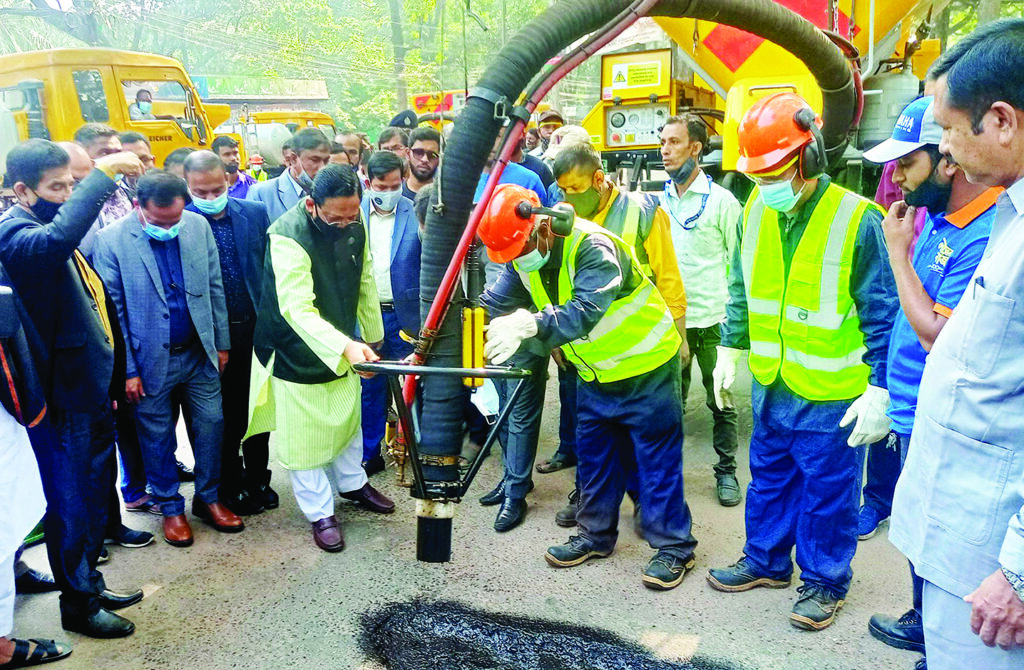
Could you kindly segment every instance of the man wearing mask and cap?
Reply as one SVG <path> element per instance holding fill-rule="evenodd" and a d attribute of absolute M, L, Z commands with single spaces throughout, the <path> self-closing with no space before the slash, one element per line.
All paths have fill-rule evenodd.
<path fill-rule="evenodd" d="M 550 547 L 544 557 L 551 566 L 564 568 L 579 565 L 592 558 L 611 555 L 617 540 L 618 512 L 631 470 L 638 470 L 645 537 L 657 551 L 643 571 L 642 581 L 648 588 L 666 590 L 678 586 L 693 565 L 696 542 L 691 533 L 691 517 L 684 497 L 681 450 L 683 431 L 679 389 L 678 358 L 681 339 L 665 301 L 641 269 L 632 247 L 606 230 L 563 209 L 539 211 L 539 197 L 517 185 L 499 185 L 477 230 L 492 262 L 504 264 L 495 283 L 480 299 L 496 317 L 488 325 L 485 355 L 497 366 L 511 358 L 528 338 L 536 338 L 547 349 L 562 347 L 565 355 L 575 365 L 582 380 L 578 391 L 579 417 L 578 471 L 582 487 L 577 519 L 580 532 L 563 545 Z"/>
<path fill-rule="evenodd" d="M 288 471 L 299 508 L 311 525 L 314 543 L 325 552 L 339 552 L 345 547 L 342 531 L 335 515 L 334 492 L 379 514 L 393 513 L 394 504 L 370 485 L 361 464 L 363 455 L 359 377 L 351 366 L 379 358 L 367 342 L 380 343 L 384 333 L 369 246 L 360 210 L 361 184 L 352 168 L 331 164 L 318 172 L 309 195 L 268 228 L 268 248 L 264 268 L 264 284 L 256 327 L 248 435 L 277 430 L 276 452 L 281 465 Z M 364 341 L 355 339 L 357 330 Z"/>
<path fill-rule="evenodd" d="M 738 169 L 757 184 L 745 208 L 730 271 L 729 301 L 714 376 L 716 404 L 729 408 L 739 358 L 747 348 L 754 380 L 752 393 L 753 429 L 750 444 L 751 481 L 746 496 L 746 541 L 741 558 L 732 566 L 709 570 L 708 581 L 715 590 L 733 593 L 760 587 L 785 588 L 791 583 L 794 544 L 803 582 L 790 616 L 791 625 L 808 631 L 829 627 L 843 603 L 852 577 L 863 453 L 860 448 L 888 435 L 886 369 L 889 335 L 899 303 L 880 224 L 883 214 L 876 204 L 832 183 L 824 172 L 827 166 L 820 119 L 803 99 L 792 93 L 776 93 L 754 103 L 738 124 Z"/>
<path fill-rule="evenodd" d="M 699 166 L 699 159 L 708 152 L 708 128 L 702 120 L 694 116 L 672 116 L 661 130 L 661 155 L 669 178 L 661 196 L 661 207 L 667 212 L 677 264 L 686 288 L 686 335 L 692 358 L 682 371 L 682 393 L 684 408 L 690 387 L 694 358 L 699 368 L 706 395 L 706 403 L 713 416 L 713 446 L 719 461 L 714 467 L 718 502 L 724 506 L 736 506 L 741 500 L 741 491 L 736 477 L 737 417 L 735 408 L 720 408 L 715 401 L 713 371 L 717 363 L 717 347 L 720 343 L 720 324 L 725 318 L 728 299 L 728 269 L 737 241 L 736 223 L 742 214 L 742 208 L 731 192 L 715 183 Z"/>
<path fill-rule="evenodd" d="M 421 246 L 412 201 L 402 195 L 403 160 L 391 151 L 378 151 L 371 156 L 366 167 L 371 187 L 363 196 L 361 206 L 363 218 L 367 224 L 372 265 L 384 330 L 384 337 L 376 352 L 386 360 L 400 360 L 412 353 L 412 346 L 399 335 L 402 330 L 414 338 L 419 333 L 419 279 Z M 363 461 L 367 474 L 371 475 L 384 469 L 381 447 L 385 435 L 386 417 L 390 396 L 385 377 L 377 377 L 362 380 L 362 421 Z"/>
<path fill-rule="evenodd" d="M 248 424 L 249 387 L 256 316 L 263 286 L 263 267 L 269 222 L 265 208 L 261 204 L 229 197 L 228 176 L 222 158 L 209 151 L 196 151 L 184 163 L 185 177 L 191 198 L 186 210 L 203 215 L 211 229 L 217 249 L 225 295 L 232 355 L 221 377 L 224 436 L 221 461 L 220 501 L 236 514 L 247 515 L 278 507 L 278 496 L 270 486 L 268 445 L 269 435 L 264 433 L 242 440 Z"/>
<path fill-rule="evenodd" d="M 240 159 L 239 144 L 235 139 L 225 136 L 221 136 L 214 139 L 211 145 L 211 149 L 223 163 L 229 187 L 227 193 L 228 197 L 238 199 L 245 199 L 250 188 L 257 180 L 240 170 Z"/>
<path fill-rule="evenodd" d="M 289 142 L 291 149 L 297 154 L 294 162 L 277 177 L 251 186 L 245 199 L 263 203 L 267 210 L 270 221 L 274 221 L 296 205 L 307 194 L 318 171 L 330 161 L 331 141 L 317 128 L 304 128 L 293 135 Z"/>
<path fill-rule="evenodd" d="M 925 97 L 908 104 L 897 121 L 890 138 L 863 154 L 865 159 L 875 163 L 896 162 L 892 180 L 901 190 L 906 208 L 894 205 L 882 223 L 901 304 L 891 334 L 887 372 L 892 430 L 890 440 L 870 446 L 859 533 L 872 532 L 891 513 L 893 493 L 909 447 L 916 413 L 918 394 L 928 352 L 967 289 L 986 248 L 996 213 L 996 201 L 1004 189 L 969 183 L 964 172 L 938 150 L 943 131 L 933 117 L 933 97 Z M 891 646 L 925 653 L 921 613 L 923 583 L 911 567 L 914 607 L 898 618 L 875 614 L 868 623 L 871 634 Z M 915 217 L 909 208 L 927 209 L 927 221 L 911 257 L 908 252 L 914 239 Z"/>
<path fill-rule="evenodd" d="M 540 114 L 538 122 L 538 130 L 540 137 L 540 144 L 530 153 L 539 158 L 543 157 L 545 151 L 547 150 L 552 133 L 564 125 L 565 121 L 561 114 L 557 111 L 553 109 L 549 109 Z"/>

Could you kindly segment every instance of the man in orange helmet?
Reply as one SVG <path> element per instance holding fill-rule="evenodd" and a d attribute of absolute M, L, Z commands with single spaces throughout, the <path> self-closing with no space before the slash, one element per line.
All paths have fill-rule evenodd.
<path fill-rule="evenodd" d="M 664 299 L 640 267 L 633 249 L 618 237 L 594 223 L 576 218 L 570 209 L 537 211 L 541 201 L 533 192 L 511 183 L 498 186 L 477 231 L 492 262 L 503 264 L 499 277 L 480 299 L 494 317 L 488 327 L 485 354 L 493 364 L 501 364 L 515 354 L 526 339 L 535 338 L 547 349 L 562 347 L 564 357 L 575 365 L 579 375 L 577 444 L 580 497 L 576 519 L 580 531 L 565 544 L 548 548 L 545 558 L 553 567 L 571 567 L 612 553 L 617 539 L 618 512 L 631 470 L 638 470 L 644 536 L 657 551 L 643 572 L 642 581 L 649 589 L 674 589 L 693 566 L 696 542 L 691 533 L 691 517 L 684 498 L 681 451 L 683 432 L 678 359 L 681 339 Z"/>
<path fill-rule="evenodd" d="M 754 378 L 752 400 L 754 419 L 750 447 L 751 482 L 746 498 L 746 542 L 742 557 L 730 567 L 710 570 L 708 580 L 713 588 L 726 592 L 746 591 L 756 587 L 785 588 L 791 583 L 793 545 L 804 582 L 789 619 L 798 628 L 818 631 L 830 625 L 843 602 L 853 574 L 849 566 L 855 552 L 863 446 L 888 435 L 886 363 L 890 330 L 899 303 L 880 225 L 884 212 L 873 203 L 834 184 L 824 172 L 827 166 L 820 120 L 803 99 L 793 93 L 778 93 L 760 100 L 744 115 L 738 130 L 740 156 L 736 166 L 757 184 L 744 209 L 730 276 L 730 296 L 714 378 L 718 406 L 731 406 L 737 361 L 744 349 L 749 349 L 749 364 Z"/>

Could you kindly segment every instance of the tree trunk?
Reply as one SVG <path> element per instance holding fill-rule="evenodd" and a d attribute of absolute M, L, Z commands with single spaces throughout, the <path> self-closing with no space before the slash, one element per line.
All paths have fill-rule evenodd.
<path fill-rule="evenodd" d="M 979 0 L 978 9 L 978 20 L 977 25 L 980 26 L 998 19 L 1000 14 L 1001 4 L 1001 0 Z"/>
<path fill-rule="evenodd" d="M 408 110 L 408 93 L 404 70 L 406 48 L 404 44 L 404 35 L 402 18 L 402 0 L 387 0 L 390 12 L 392 41 L 394 58 L 395 87 L 398 110 Z"/>

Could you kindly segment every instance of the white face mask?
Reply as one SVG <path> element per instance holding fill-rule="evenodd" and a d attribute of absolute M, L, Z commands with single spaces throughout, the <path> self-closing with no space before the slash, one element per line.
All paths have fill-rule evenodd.
<path fill-rule="evenodd" d="M 513 264 L 517 270 L 528 273 L 537 271 L 543 267 L 547 262 L 550 256 L 550 250 L 546 253 L 542 254 L 538 247 L 523 256 L 513 260 Z"/>
<path fill-rule="evenodd" d="M 369 190 L 370 200 L 377 209 L 383 212 L 390 212 L 395 209 L 402 194 L 402 189 L 385 191 L 372 189 Z"/>

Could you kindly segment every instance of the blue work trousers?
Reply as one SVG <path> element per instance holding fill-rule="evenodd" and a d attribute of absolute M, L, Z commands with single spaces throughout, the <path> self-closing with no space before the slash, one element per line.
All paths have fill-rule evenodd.
<path fill-rule="evenodd" d="M 175 456 L 176 444 L 173 396 L 177 392 L 187 410 L 186 417 L 191 421 L 195 459 L 195 498 L 205 503 L 217 503 L 220 478 L 221 455 L 224 427 L 219 375 L 202 346 L 197 343 L 186 351 L 170 354 L 165 380 L 141 379 L 146 393 L 136 408 L 137 427 L 147 474 L 155 502 L 160 503 L 164 517 L 184 514 L 184 500 L 179 491 L 179 480 Z"/>
<path fill-rule="evenodd" d="M 867 453 L 866 480 L 863 487 L 864 505 L 873 508 L 883 519 L 890 516 L 895 488 L 901 469 L 901 460 L 899 447 L 890 443 L 888 437 L 868 446 Z"/>
<path fill-rule="evenodd" d="M 598 551 L 611 551 L 616 544 L 619 509 L 625 492 L 628 473 L 634 460 L 637 467 L 644 536 L 653 547 L 685 560 L 692 556 L 697 543 L 691 533 L 692 519 L 685 499 L 682 472 L 683 425 L 678 358 L 674 357 L 657 369 L 633 378 L 606 384 L 582 381 L 578 385 L 577 471 L 580 485 L 580 497 L 577 518 L 580 536 L 589 540 Z"/>
<path fill-rule="evenodd" d="M 536 455 L 546 390 L 548 357 L 525 353 L 519 353 L 510 360 L 512 367 L 528 369 L 532 374 L 522 380 L 523 387 L 507 420 L 499 428 L 498 437 L 503 453 L 505 496 L 512 499 L 524 499 L 532 481 L 532 469 Z M 495 380 L 501 408 L 504 408 L 519 379 Z"/>
<path fill-rule="evenodd" d="M 575 367 L 567 361 L 564 368 L 558 368 L 560 410 L 559 425 L 559 446 L 553 458 L 563 460 L 576 461 L 577 408 L 577 388 L 579 381 Z"/>
<path fill-rule="evenodd" d="M 797 564 L 802 568 L 801 578 L 805 583 L 822 585 L 841 597 L 845 596 L 852 578 L 851 562 L 857 547 L 857 520 L 860 496 L 863 449 L 849 447 L 847 443 L 852 428 L 839 428 L 838 423 L 852 401 L 814 402 L 798 397 L 780 381 L 767 388 L 755 381 L 752 394 L 753 430 L 750 442 L 751 482 L 748 489 L 745 513 L 747 539 L 744 553 L 758 572 L 777 579 L 788 579 L 793 570 L 791 554 L 795 544 Z"/>
<path fill-rule="evenodd" d="M 381 445 L 385 437 L 387 416 L 387 410 L 391 402 L 387 375 L 376 375 L 368 379 L 361 379 L 361 397 L 362 417 L 361 421 L 363 441 L 363 462 L 370 460 L 373 456 L 381 454 Z M 396 312 L 392 309 L 388 311 L 382 310 L 382 317 L 384 328 L 384 338 L 377 353 L 384 360 L 401 360 L 413 352 L 413 346 L 402 339 L 399 334 L 400 326 Z"/>

